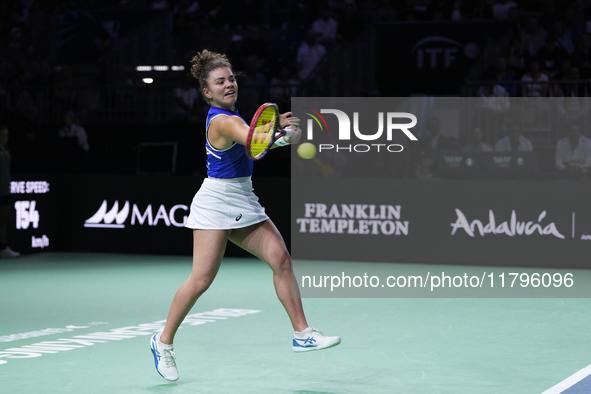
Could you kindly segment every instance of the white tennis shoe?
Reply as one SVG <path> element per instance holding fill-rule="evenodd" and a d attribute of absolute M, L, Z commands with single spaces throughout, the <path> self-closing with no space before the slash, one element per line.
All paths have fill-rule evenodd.
<path fill-rule="evenodd" d="M 325 349 L 336 346 L 341 343 L 341 337 L 327 337 L 320 331 L 314 328 L 309 327 L 300 332 L 294 332 L 293 345 L 292 349 L 296 352 L 302 352 Z"/>
<path fill-rule="evenodd" d="M 165 379 L 169 381 L 177 381 L 179 377 L 178 371 L 176 366 L 175 355 L 172 345 L 169 347 L 160 342 L 160 333 L 151 336 L 151 350 L 153 354 L 155 362 L 155 366 L 159 374 Z"/>

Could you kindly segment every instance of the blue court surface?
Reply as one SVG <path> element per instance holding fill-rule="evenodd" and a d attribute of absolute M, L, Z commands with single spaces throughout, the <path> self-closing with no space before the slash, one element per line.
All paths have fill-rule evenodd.
<path fill-rule="evenodd" d="M 42 253 L 0 262 L 0 393 L 273 393 L 306 394 L 372 393 L 445 394 L 558 394 L 591 393 L 591 303 L 589 299 L 527 298 L 311 298 L 303 300 L 309 324 L 328 335 L 341 335 L 342 344 L 329 350 L 299 354 L 291 351 L 292 327 L 273 290 L 271 269 L 256 259 L 226 258 L 213 285 L 197 303 L 178 332 L 175 342 L 180 381 L 168 383 L 157 374 L 149 347 L 149 337 L 162 328 L 174 294 L 191 270 L 191 257 L 72 253 Z"/>
<path fill-rule="evenodd" d="M 584 368 L 579 371 L 551 388 L 543 392 L 543 394 L 582 394 L 591 393 L 591 365 Z"/>

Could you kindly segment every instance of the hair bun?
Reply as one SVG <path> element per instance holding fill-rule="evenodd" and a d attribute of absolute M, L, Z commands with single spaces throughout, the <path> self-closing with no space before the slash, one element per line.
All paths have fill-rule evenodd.
<path fill-rule="evenodd" d="M 192 65 L 191 70 L 192 75 L 197 79 L 200 80 L 204 73 L 209 73 L 208 71 L 215 69 L 207 66 L 215 64 L 217 68 L 221 66 L 231 67 L 226 55 L 211 51 L 206 49 L 196 54 L 191 61 Z"/>

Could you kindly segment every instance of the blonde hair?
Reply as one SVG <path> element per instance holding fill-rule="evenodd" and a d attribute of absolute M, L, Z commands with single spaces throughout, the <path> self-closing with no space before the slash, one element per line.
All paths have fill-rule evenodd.
<path fill-rule="evenodd" d="M 204 95 L 203 90 L 204 88 L 208 88 L 207 80 L 211 72 L 222 67 L 226 67 L 232 70 L 232 67 L 226 55 L 210 51 L 206 49 L 196 54 L 191 61 L 192 65 L 191 69 L 191 73 L 199 82 L 201 93 L 205 100 L 209 103 L 210 100 Z"/>

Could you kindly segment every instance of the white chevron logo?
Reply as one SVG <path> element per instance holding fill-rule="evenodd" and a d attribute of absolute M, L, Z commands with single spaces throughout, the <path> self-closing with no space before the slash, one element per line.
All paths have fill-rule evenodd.
<path fill-rule="evenodd" d="M 111 209 L 107 213 L 107 200 L 104 200 L 101 206 L 93 216 L 85 221 L 84 227 L 118 228 L 123 228 L 125 227 L 124 223 L 128 216 L 130 208 L 129 201 L 126 201 L 120 212 L 119 209 L 119 204 L 117 200 Z"/>

